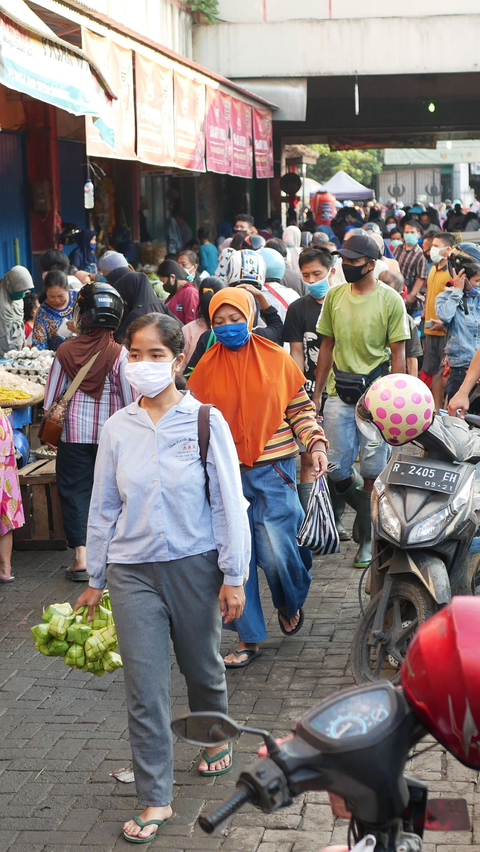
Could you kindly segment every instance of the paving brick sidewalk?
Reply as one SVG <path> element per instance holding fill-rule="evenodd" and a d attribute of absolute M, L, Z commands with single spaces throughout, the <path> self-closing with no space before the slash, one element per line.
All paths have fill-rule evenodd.
<path fill-rule="evenodd" d="M 133 785 L 122 784 L 109 777 L 109 773 L 130 763 L 122 672 L 99 678 L 68 669 L 60 659 L 43 657 L 34 650 L 29 627 L 40 620 L 42 604 L 74 599 L 81 588 L 64 579 L 60 567 L 67 554 L 15 554 L 13 586 L 0 586 L 0 851 L 31 852 L 102 852 L 130 848 L 119 835 L 122 822 L 136 811 Z M 313 586 L 307 602 L 305 625 L 301 633 L 289 640 L 281 635 L 268 595 L 264 590 L 264 609 L 270 620 L 270 634 L 262 658 L 243 670 L 228 673 L 231 714 L 240 721 L 267 728 L 277 735 L 284 734 L 303 711 L 334 691 L 352 684 L 347 652 L 358 614 L 357 587 L 359 572 L 351 568 L 354 545 L 342 545 L 342 554 L 315 561 Z M 249 807 L 211 837 L 203 834 L 195 823 L 200 812 L 213 806 L 231 793 L 238 773 L 253 760 L 257 744 L 252 737 L 242 737 L 235 747 L 235 766 L 231 773 L 215 780 L 199 778 L 194 767 L 199 749 L 176 743 L 174 819 L 149 846 L 159 850 L 222 850 L 226 852 L 318 852 L 323 844 L 346 841 L 346 823 L 332 818 L 325 794 L 312 793 L 296 800 L 292 807 L 269 817 Z M 439 748 L 417 759 L 409 771 L 430 782 L 433 794 L 466 796 L 475 826 L 471 833 L 427 835 L 426 852 L 480 852 L 480 798 L 476 787 L 477 774 L 464 768 Z M 186 711 L 186 692 L 177 668 L 173 669 L 172 689 L 175 714 Z M 230 649 L 227 633 L 224 650 Z"/>

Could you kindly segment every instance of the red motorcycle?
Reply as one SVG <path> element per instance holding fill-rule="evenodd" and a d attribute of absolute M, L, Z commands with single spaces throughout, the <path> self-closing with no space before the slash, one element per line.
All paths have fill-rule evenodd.
<path fill-rule="evenodd" d="M 238 725 L 227 716 L 217 713 L 193 713 L 172 721 L 173 732 L 190 743 L 206 746 L 236 740 L 242 732 L 263 736 L 265 744 L 262 758 L 239 776 L 236 792 L 212 812 L 199 818 L 202 829 L 208 833 L 248 802 L 268 814 L 291 804 L 294 797 L 311 790 L 329 791 L 334 815 L 350 819 L 347 847 L 328 847 L 329 852 L 421 852 L 424 830 L 470 830 L 466 801 L 461 799 L 428 800 L 427 784 L 405 774 L 406 763 L 412 756 L 411 749 L 429 733 L 463 764 L 474 769 L 480 768 L 480 598 L 456 596 L 450 604 L 423 624 L 411 642 L 402 667 L 402 687 L 395 688 L 387 681 L 344 690 L 311 709 L 298 722 L 292 736 L 277 742 L 268 732 Z"/>

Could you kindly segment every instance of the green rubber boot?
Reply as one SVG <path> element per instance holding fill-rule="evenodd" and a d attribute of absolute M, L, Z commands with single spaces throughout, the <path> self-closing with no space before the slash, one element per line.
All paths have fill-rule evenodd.
<path fill-rule="evenodd" d="M 313 482 L 308 483 L 298 483 L 297 486 L 298 495 L 303 509 L 306 515 L 309 500 L 313 486 Z"/>
<path fill-rule="evenodd" d="M 354 560 L 354 566 L 360 568 L 366 567 L 370 562 L 372 558 L 371 549 L 371 541 L 372 533 L 370 507 L 370 493 L 365 492 L 362 487 L 357 486 L 358 479 L 362 478 L 355 472 L 355 479 L 346 491 L 341 494 L 342 499 L 355 510 L 356 514 L 354 526 L 354 538 L 359 545 L 357 553 Z"/>
<path fill-rule="evenodd" d="M 329 478 L 328 483 L 332 505 L 336 528 L 341 542 L 342 541 L 348 541 L 352 538 L 351 534 L 345 528 L 343 524 L 343 515 L 345 511 L 346 503 L 343 494 L 339 494 L 336 489 L 334 482 Z"/>
<path fill-rule="evenodd" d="M 371 511 L 371 494 L 359 488 L 357 491 L 358 498 L 357 511 L 357 519 L 359 538 L 359 547 L 354 560 L 354 567 L 363 569 L 369 565 L 372 559 L 372 551 L 371 546 L 372 534 Z"/>

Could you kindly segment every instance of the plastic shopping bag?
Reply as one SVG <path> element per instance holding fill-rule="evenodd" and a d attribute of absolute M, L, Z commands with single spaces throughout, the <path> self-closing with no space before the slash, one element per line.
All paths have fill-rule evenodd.
<path fill-rule="evenodd" d="M 315 480 L 308 503 L 306 515 L 297 535 L 297 541 L 299 545 L 308 547 L 314 555 L 325 555 L 340 552 L 340 539 L 336 528 L 333 511 L 326 479 L 322 477 Z"/>

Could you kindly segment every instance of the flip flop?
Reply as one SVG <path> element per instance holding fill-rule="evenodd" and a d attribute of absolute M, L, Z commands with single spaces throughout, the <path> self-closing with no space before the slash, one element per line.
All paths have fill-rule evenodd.
<path fill-rule="evenodd" d="M 232 653 L 237 657 L 247 654 L 247 659 L 242 662 L 237 663 L 227 662 L 224 663 L 226 668 L 231 668 L 235 669 L 245 667 L 249 665 L 252 661 L 262 655 L 262 651 L 259 649 L 256 651 L 252 649 L 237 649 Z"/>
<path fill-rule="evenodd" d="M 10 578 L 4 579 L 0 579 L 0 584 L 5 584 L 12 583 L 15 579 L 12 575 Z"/>
<path fill-rule="evenodd" d="M 206 761 L 209 766 L 224 757 L 230 756 L 230 761 L 229 766 L 221 770 L 215 771 L 199 771 L 199 775 L 203 777 L 211 777 L 223 775 L 231 770 L 233 763 L 232 747 L 228 746 L 227 748 L 221 751 L 212 757 L 210 757 L 204 750 L 202 753 L 202 758 Z"/>
<path fill-rule="evenodd" d="M 279 625 L 282 632 L 285 636 L 290 637 L 294 635 L 299 632 L 303 625 L 304 621 L 304 612 L 301 606 L 298 611 L 300 616 L 297 624 L 295 628 L 291 631 L 287 631 L 281 619 L 280 615 L 282 615 L 286 618 L 286 613 L 284 613 L 279 610 L 277 612 Z"/>
<path fill-rule="evenodd" d="M 136 843 L 147 843 L 154 839 L 158 833 L 158 829 L 154 832 L 148 837 L 144 838 L 140 838 L 125 834 L 125 831 L 122 832 L 124 839 L 129 842 Z M 160 820 L 151 820 L 143 822 L 139 816 L 134 816 L 133 819 L 142 829 L 147 826 L 152 825 L 157 825 L 159 829 L 169 821 L 167 820 L 162 821 Z"/>
<path fill-rule="evenodd" d="M 71 580 L 75 582 L 89 582 L 89 577 L 87 570 L 77 571 L 72 567 L 67 566 L 63 566 L 65 569 L 65 574 L 66 578 Z"/>

